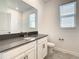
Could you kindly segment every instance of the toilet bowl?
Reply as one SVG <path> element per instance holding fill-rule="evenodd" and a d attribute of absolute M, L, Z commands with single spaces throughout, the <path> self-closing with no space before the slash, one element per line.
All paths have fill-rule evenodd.
<path fill-rule="evenodd" d="M 48 54 L 53 54 L 54 53 L 54 49 L 55 45 L 54 43 L 49 42 L 47 43 L 48 49 Z"/>

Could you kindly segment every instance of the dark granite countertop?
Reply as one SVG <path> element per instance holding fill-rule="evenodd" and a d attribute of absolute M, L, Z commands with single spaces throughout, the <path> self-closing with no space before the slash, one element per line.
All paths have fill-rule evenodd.
<path fill-rule="evenodd" d="M 20 46 L 31 42 L 35 41 L 39 39 L 47 36 L 48 35 L 43 34 L 39 34 L 37 35 L 33 35 L 30 37 L 35 37 L 35 40 L 24 40 L 24 37 L 15 38 L 11 39 L 4 40 L 0 40 L 0 53 L 5 52 L 3 51 L 8 51 L 9 50 Z"/>

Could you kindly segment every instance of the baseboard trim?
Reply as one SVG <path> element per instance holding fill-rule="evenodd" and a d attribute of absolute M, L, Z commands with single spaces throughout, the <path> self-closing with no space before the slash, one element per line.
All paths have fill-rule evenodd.
<path fill-rule="evenodd" d="M 64 53 L 68 53 L 75 56 L 79 57 L 79 53 L 71 51 L 66 50 L 61 48 L 55 47 L 55 51 L 56 50 L 60 51 Z"/>

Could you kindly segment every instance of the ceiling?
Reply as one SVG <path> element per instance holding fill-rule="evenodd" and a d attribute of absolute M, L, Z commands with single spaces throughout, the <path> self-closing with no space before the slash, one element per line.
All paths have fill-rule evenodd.
<path fill-rule="evenodd" d="M 45 3 L 52 1 L 50 0 L 41 0 Z"/>
<path fill-rule="evenodd" d="M 59 0 L 62 4 L 63 3 L 66 3 L 72 1 L 76 1 L 74 0 Z M 41 0 L 46 3 L 49 2 L 54 1 L 54 0 Z M 58 0 L 56 0 L 57 2 Z"/>
<path fill-rule="evenodd" d="M 72 1 L 76 1 L 74 0 L 60 0 L 62 4 L 63 3 L 67 3 Z"/>

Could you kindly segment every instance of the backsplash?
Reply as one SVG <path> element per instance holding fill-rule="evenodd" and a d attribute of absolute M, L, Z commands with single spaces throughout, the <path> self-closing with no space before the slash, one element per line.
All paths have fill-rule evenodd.
<path fill-rule="evenodd" d="M 20 37 L 24 37 L 25 34 L 27 37 L 27 32 L 22 33 L 24 32 L 20 33 L 8 34 L 0 35 L 0 40 L 10 39 Z M 35 35 L 39 34 L 38 33 L 38 31 L 34 31 L 32 32 L 28 32 L 28 36 Z"/>

